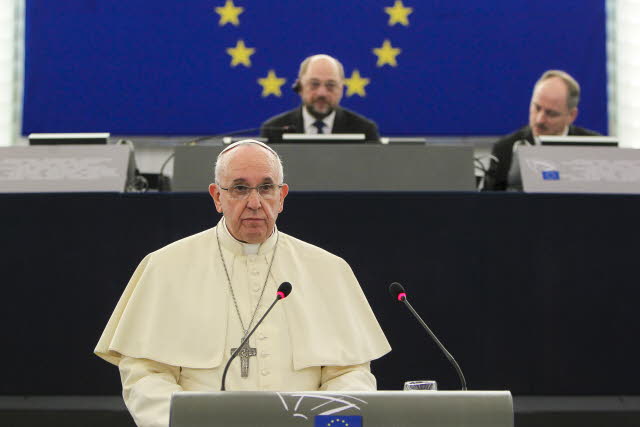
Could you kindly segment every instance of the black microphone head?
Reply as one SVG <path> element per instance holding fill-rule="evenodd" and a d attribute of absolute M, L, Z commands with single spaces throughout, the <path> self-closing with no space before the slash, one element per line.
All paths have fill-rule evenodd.
<path fill-rule="evenodd" d="M 285 298 L 291 293 L 292 289 L 292 285 L 288 282 L 282 282 L 277 291 L 277 296 L 280 300 Z"/>
<path fill-rule="evenodd" d="M 406 299 L 406 295 L 405 290 L 403 286 L 397 282 L 392 282 L 389 287 L 389 291 L 392 297 L 397 300 L 399 301 L 403 301 L 403 299 Z"/>

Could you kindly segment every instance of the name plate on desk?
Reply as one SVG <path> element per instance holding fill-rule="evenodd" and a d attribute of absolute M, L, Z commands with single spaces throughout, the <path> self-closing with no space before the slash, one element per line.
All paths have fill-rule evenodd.
<path fill-rule="evenodd" d="M 636 149 L 597 147 L 523 146 L 517 149 L 524 191 L 529 192 L 570 193 L 640 193 L 640 150 Z"/>
<path fill-rule="evenodd" d="M 55 146 L 0 147 L 0 192 L 20 193 L 35 192 L 120 192 L 125 191 L 130 153 L 130 147 L 123 145 L 93 146 L 59 145 Z"/>
<path fill-rule="evenodd" d="M 449 145 L 406 145 L 394 146 L 379 144 L 291 144 L 271 144 L 283 160 L 286 183 L 295 191 L 475 191 L 475 183 L 473 159 L 473 147 Z M 205 191 L 213 179 L 215 159 L 224 146 L 178 146 L 175 151 L 173 182 L 174 191 Z"/>

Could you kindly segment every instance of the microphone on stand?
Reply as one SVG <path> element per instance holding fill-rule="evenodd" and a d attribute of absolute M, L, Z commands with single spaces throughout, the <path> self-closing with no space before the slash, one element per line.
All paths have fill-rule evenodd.
<path fill-rule="evenodd" d="M 397 300 L 403 302 L 410 311 L 445 355 L 452 365 L 453 365 L 460 380 L 462 390 L 467 390 L 466 381 L 460 367 L 456 361 L 422 319 L 407 300 L 407 296 L 403 286 L 397 282 L 393 282 L 389 287 L 389 291 L 392 297 Z"/>
<path fill-rule="evenodd" d="M 263 321 L 278 301 L 282 300 L 288 296 L 292 290 L 292 285 L 288 282 L 283 282 L 278 288 L 276 295 L 276 298 L 268 309 L 241 343 L 231 356 L 224 368 L 223 374 L 221 382 L 221 391 L 226 391 L 225 385 L 227 373 L 231 363 L 237 356 L 243 348 L 247 343 L 249 339 L 258 327 Z"/>
<path fill-rule="evenodd" d="M 283 132 L 288 131 L 295 130 L 295 125 L 286 125 L 284 126 L 268 126 L 261 128 L 250 128 L 217 134 L 212 135 L 202 136 L 185 142 L 181 145 L 196 145 L 204 141 L 218 138 L 239 135 L 257 132 L 263 129 L 281 131 Z M 165 169 L 168 164 L 175 155 L 175 150 L 166 159 L 161 166 L 158 176 L 158 181 L 159 183 L 163 182 Z M 164 188 L 159 188 L 159 191 L 164 191 Z"/>

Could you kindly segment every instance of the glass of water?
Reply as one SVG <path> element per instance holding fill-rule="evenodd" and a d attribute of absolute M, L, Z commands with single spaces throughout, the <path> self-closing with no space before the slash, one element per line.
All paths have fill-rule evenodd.
<path fill-rule="evenodd" d="M 413 381 L 405 381 L 403 390 L 407 391 L 411 390 L 432 391 L 437 391 L 437 382 L 434 380 L 417 380 Z"/>

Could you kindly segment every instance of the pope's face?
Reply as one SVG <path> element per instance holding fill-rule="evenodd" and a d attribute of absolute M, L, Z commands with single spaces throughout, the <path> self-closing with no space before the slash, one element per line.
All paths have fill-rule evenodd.
<path fill-rule="evenodd" d="M 317 118 L 322 118 L 330 114 L 339 103 L 341 99 L 343 91 L 343 82 L 337 64 L 329 58 L 319 58 L 312 60 L 304 74 L 300 79 L 301 88 L 300 95 L 303 103 L 311 115 Z"/>
<path fill-rule="evenodd" d="M 238 146 L 223 155 L 230 156 L 227 160 L 227 166 L 222 172 L 219 183 L 209 185 L 209 191 L 214 201 L 217 211 L 224 215 L 228 230 L 237 240 L 249 243 L 262 243 L 272 234 L 278 214 L 283 210 L 284 200 L 289 191 L 286 183 L 272 195 L 261 196 L 257 190 L 250 190 L 248 196 L 243 198 L 233 197 L 233 193 L 222 188 L 231 188 L 238 185 L 252 187 L 256 187 L 263 184 L 281 184 L 281 179 L 273 161 L 273 155 L 265 149 L 257 145 L 250 144 Z"/>
<path fill-rule="evenodd" d="M 529 122 L 533 135 L 537 136 L 542 135 L 561 135 L 565 130 L 575 119 L 577 115 L 577 108 L 569 109 L 567 103 L 568 90 L 566 84 L 558 77 L 551 77 L 539 83 L 534 89 L 531 101 Z"/>

